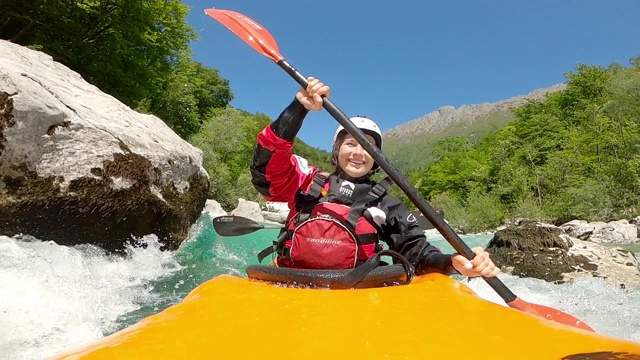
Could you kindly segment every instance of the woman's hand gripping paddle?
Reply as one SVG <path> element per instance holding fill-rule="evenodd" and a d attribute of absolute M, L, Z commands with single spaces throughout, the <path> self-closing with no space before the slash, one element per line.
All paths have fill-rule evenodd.
<path fill-rule="evenodd" d="M 443 236 L 459 254 L 471 259 L 475 256 L 471 249 L 466 245 L 449 225 L 440 217 L 432 206 L 424 199 L 418 193 L 390 162 L 380 149 L 374 146 L 366 137 L 330 99 L 325 98 L 322 105 L 362 146 Z M 265 28 L 252 19 L 242 14 L 230 10 L 206 9 L 205 13 L 224 25 L 258 52 L 272 60 L 285 71 L 299 84 L 304 88 L 308 87 L 306 78 L 287 62 L 279 52 L 278 46 L 273 37 Z M 595 331 L 585 323 L 573 316 L 555 309 L 540 305 L 529 303 L 519 298 L 497 277 L 487 278 L 482 277 L 510 307 L 551 320 L 585 330 Z"/>

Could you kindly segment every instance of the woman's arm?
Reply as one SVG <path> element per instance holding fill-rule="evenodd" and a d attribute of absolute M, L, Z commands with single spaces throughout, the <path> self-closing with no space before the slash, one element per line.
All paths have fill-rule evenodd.
<path fill-rule="evenodd" d="M 309 167 L 306 160 L 293 154 L 294 140 L 308 111 L 298 100 L 294 100 L 280 115 L 278 119 L 258 134 L 257 143 L 251 167 L 252 182 L 257 190 L 269 201 L 292 202 L 296 193 L 315 172 L 315 168 Z"/>
<path fill-rule="evenodd" d="M 423 231 L 419 229 L 417 220 L 399 200 L 387 195 L 392 200 L 388 212 L 389 216 L 387 232 L 388 243 L 391 249 L 401 253 L 409 262 L 413 264 L 417 275 L 433 272 L 439 272 L 445 274 L 458 274 L 470 277 L 482 276 L 489 277 L 494 277 L 501 271 L 495 265 L 486 251 L 481 247 L 472 248 L 475 256 L 472 260 L 467 260 L 464 256 L 457 254 L 443 254 L 440 250 L 429 243 Z"/>
<path fill-rule="evenodd" d="M 451 255 L 443 254 L 439 249 L 428 242 L 424 233 L 419 227 L 417 220 L 413 214 L 397 199 L 387 194 L 382 204 L 386 208 L 387 218 L 386 224 L 383 228 L 383 238 L 388 244 L 390 249 L 398 252 L 404 256 L 415 268 L 417 274 L 419 275 L 431 272 L 439 272 L 445 274 L 451 274 L 456 272 L 452 265 L 452 259 Z"/>
<path fill-rule="evenodd" d="M 330 96 L 330 88 L 317 79 L 309 77 L 307 87 L 299 90 L 294 101 L 283 111 L 275 122 L 265 128 L 258 136 L 258 142 L 254 155 L 251 167 L 252 181 L 255 187 L 267 200 L 272 201 L 288 202 L 292 210 L 296 192 L 301 189 L 307 189 L 310 185 L 317 169 L 308 165 L 307 160 L 293 154 L 293 142 L 302 125 L 304 118 L 310 110 L 318 111 L 322 109 L 323 97 Z"/>

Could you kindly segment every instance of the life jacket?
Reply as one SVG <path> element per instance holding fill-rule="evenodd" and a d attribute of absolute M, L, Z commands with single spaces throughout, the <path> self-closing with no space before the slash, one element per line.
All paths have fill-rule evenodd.
<path fill-rule="evenodd" d="M 348 269 L 356 267 L 382 250 L 377 226 L 364 215 L 366 209 L 373 206 L 385 195 L 391 180 L 386 178 L 377 184 L 356 184 L 333 175 L 318 172 L 314 175 L 313 182 L 307 192 L 302 191 L 297 194 L 295 204 L 297 212 L 289 219 L 280 236 L 273 246 L 262 251 L 258 256 L 259 262 L 273 252 L 278 252 L 277 265 L 284 267 L 307 269 Z"/>

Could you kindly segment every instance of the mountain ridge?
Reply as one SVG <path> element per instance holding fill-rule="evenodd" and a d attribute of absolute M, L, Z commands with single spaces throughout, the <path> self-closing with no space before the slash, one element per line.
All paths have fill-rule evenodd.
<path fill-rule="evenodd" d="M 399 125 L 384 132 L 385 140 L 389 137 L 398 137 L 402 138 L 418 136 L 423 133 L 435 133 L 440 132 L 455 124 L 465 124 L 469 125 L 476 121 L 489 118 L 492 113 L 507 111 L 512 108 L 522 106 L 530 100 L 541 100 L 548 94 L 566 89 L 566 84 L 561 83 L 550 86 L 549 88 L 537 89 L 525 95 L 517 96 L 494 103 L 484 103 L 467 105 L 463 105 L 458 108 L 449 105 L 443 106 L 430 113 L 424 115 L 418 118 Z"/>
<path fill-rule="evenodd" d="M 400 169 L 405 170 L 420 168 L 431 161 L 431 149 L 436 142 L 452 137 L 467 137 L 472 141 L 476 141 L 486 135 L 507 125 L 516 118 L 510 109 L 522 106 L 532 100 L 542 100 L 548 94 L 566 89 L 566 84 L 561 83 L 545 88 L 534 90 L 527 94 L 514 97 L 494 103 L 487 103 L 463 105 L 458 108 L 451 106 L 443 106 L 432 112 L 383 132 L 383 136 L 385 143 L 385 152 L 389 157 Z"/>

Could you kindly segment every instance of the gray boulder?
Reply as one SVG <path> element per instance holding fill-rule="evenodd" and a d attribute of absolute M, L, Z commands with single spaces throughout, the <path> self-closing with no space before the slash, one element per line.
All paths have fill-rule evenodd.
<path fill-rule="evenodd" d="M 632 252 L 619 246 L 604 246 L 600 244 L 589 241 L 585 241 L 577 239 L 573 239 L 573 245 L 569 250 L 569 255 L 578 255 L 585 256 L 592 263 L 597 265 L 597 269 L 588 271 L 575 271 L 564 274 L 565 280 L 570 282 L 577 278 L 586 277 L 598 277 L 603 278 L 608 282 L 623 288 L 633 287 L 634 288 L 640 288 L 640 264 L 638 260 Z"/>
<path fill-rule="evenodd" d="M 597 270 L 597 265 L 591 263 L 586 257 L 579 255 L 574 256 L 568 254 L 568 249 L 574 245 L 570 240 L 560 237 L 563 231 L 557 227 L 534 223 L 523 223 L 523 224 L 497 231 L 487 246 L 487 251 L 489 251 L 495 264 L 513 275 L 537 278 L 552 282 L 560 283 L 564 281 L 564 273 L 573 272 L 576 268 Z"/>
<path fill-rule="evenodd" d="M 48 55 L 0 40 L 0 234 L 11 236 L 19 232 L 66 245 L 92 243 L 108 249 L 118 249 L 133 238 L 155 233 L 167 249 L 176 249 L 185 238 L 191 225 L 198 217 L 204 205 L 209 184 L 207 175 L 202 166 L 202 152 L 182 139 L 157 117 L 138 113 L 83 80 L 81 76 L 55 61 Z"/>
<path fill-rule="evenodd" d="M 598 243 L 615 243 L 622 244 L 638 242 L 638 227 L 634 224 L 624 219 L 622 220 L 611 221 L 607 223 L 603 222 L 587 222 L 583 220 L 574 220 L 566 223 L 560 226 L 567 234 L 573 237 Z"/>
<path fill-rule="evenodd" d="M 287 203 L 283 202 L 266 202 L 265 208 L 262 212 L 264 219 L 269 222 L 273 222 L 283 224 L 285 223 L 290 210 Z"/>
<path fill-rule="evenodd" d="M 261 222 L 261 223 L 265 222 L 259 203 L 245 200 L 246 199 L 239 198 L 237 207 L 233 211 L 232 209 L 231 215 L 239 216 L 247 218 L 257 222 Z"/>
<path fill-rule="evenodd" d="M 528 222 L 514 227 L 510 227 L 497 231 L 487 247 L 495 263 L 505 271 L 517 276 L 538 278 L 550 282 L 559 283 L 570 282 L 577 278 L 584 277 L 600 277 L 613 284 L 623 287 L 631 286 L 640 288 L 640 266 L 633 253 L 618 247 L 608 247 L 594 242 L 581 240 L 566 234 L 562 228 L 547 224 Z"/>
<path fill-rule="evenodd" d="M 202 214 L 206 214 L 213 218 L 220 216 L 224 216 L 228 215 L 227 213 L 217 201 L 213 200 L 206 200 L 206 202 L 203 211 L 202 209 Z"/>

